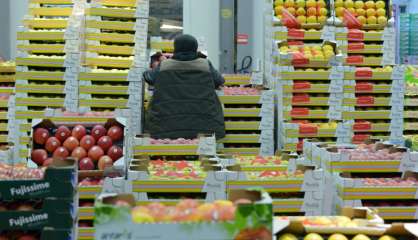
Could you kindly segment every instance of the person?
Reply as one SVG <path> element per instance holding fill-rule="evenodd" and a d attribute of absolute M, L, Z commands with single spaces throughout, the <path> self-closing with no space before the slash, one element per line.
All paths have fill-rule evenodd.
<path fill-rule="evenodd" d="M 154 54 L 151 57 L 151 59 L 150 68 L 153 69 L 157 68 L 161 62 L 167 59 L 161 52 L 158 52 Z"/>
<path fill-rule="evenodd" d="M 198 134 L 214 134 L 218 140 L 225 137 L 225 126 L 222 106 L 216 93 L 216 89 L 223 85 L 225 81 L 221 74 L 215 70 L 209 60 L 199 57 L 197 52 L 198 46 L 197 40 L 192 35 L 181 35 L 176 38 L 174 42 L 174 53 L 172 59 L 168 59 L 161 62 L 159 66 L 152 70 L 146 71 L 143 75 L 143 79 L 150 85 L 154 87 L 154 93 L 147 112 L 145 122 L 145 133 L 149 133 L 153 138 L 162 139 L 167 138 L 171 139 L 182 138 L 192 139 L 197 137 Z"/>

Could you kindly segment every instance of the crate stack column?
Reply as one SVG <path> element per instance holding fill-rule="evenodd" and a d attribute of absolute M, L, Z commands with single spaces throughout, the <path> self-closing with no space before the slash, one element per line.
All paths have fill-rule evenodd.
<path fill-rule="evenodd" d="M 77 89 L 76 78 L 81 56 L 79 51 L 80 35 L 82 28 L 82 19 L 84 8 L 84 1 L 65 1 L 39 0 L 31 0 L 29 8 L 30 15 L 25 17 L 24 26 L 20 28 L 17 37 L 18 42 L 16 64 L 16 104 L 15 119 L 20 132 L 19 139 L 15 140 L 15 145 L 20 147 L 19 153 L 20 159 L 25 159 L 28 155 L 29 134 L 31 127 L 31 119 L 38 118 L 44 118 L 45 108 L 60 108 L 67 107 L 72 110 L 76 109 L 77 101 Z"/>
<path fill-rule="evenodd" d="M 142 104 L 142 97 L 143 89 L 142 74 L 148 66 L 147 47 L 148 17 L 149 11 L 149 0 L 141 0 L 135 1 L 131 0 L 129 1 L 96 1 L 91 3 L 87 9 L 86 32 L 86 58 L 84 64 L 84 70 L 80 75 L 80 107 L 96 111 L 112 111 L 116 109 L 130 109 L 131 117 L 134 129 L 138 129 L 137 135 L 141 132 Z"/>
<path fill-rule="evenodd" d="M 15 122 L 15 98 L 14 94 L 15 72 L 15 64 L 12 62 L 4 62 L 0 64 L 0 81 L 3 86 L 0 89 L 0 105 L 1 111 L 0 118 L 0 133 L 1 131 L 0 139 L 0 143 L 6 144 L 10 142 L 16 142 L 16 137 L 18 129 Z"/>

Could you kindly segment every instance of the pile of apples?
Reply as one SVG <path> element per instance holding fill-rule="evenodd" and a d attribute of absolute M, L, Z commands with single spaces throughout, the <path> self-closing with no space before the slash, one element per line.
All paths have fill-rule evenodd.
<path fill-rule="evenodd" d="M 414 186 L 418 186 L 418 181 L 416 178 L 410 177 L 406 179 L 398 178 L 363 178 L 362 181 L 364 185 L 371 186 L 396 186 L 403 187 Z"/>
<path fill-rule="evenodd" d="M 169 161 L 155 160 L 150 162 L 148 168 L 151 174 L 151 179 L 160 180 L 192 179 L 204 179 L 206 175 L 202 168 L 200 166 L 198 162 L 180 161 Z"/>
<path fill-rule="evenodd" d="M 319 23 L 323 24 L 327 21 L 328 12 L 327 5 L 325 0 L 274 0 L 274 9 L 276 17 L 281 18 L 283 13 L 283 9 L 285 9 L 291 14 L 296 17 L 297 21 L 301 24 L 306 24 L 304 23 L 312 24 Z"/>
<path fill-rule="evenodd" d="M 68 111 L 64 111 L 62 114 L 63 116 L 72 117 L 100 117 L 111 118 L 115 117 L 114 112 L 112 111 L 94 112 L 89 111 L 85 113 L 72 112 Z"/>
<path fill-rule="evenodd" d="M 401 160 L 403 157 L 404 153 L 402 152 L 396 152 L 390 153 L 390 149 L 386 148 L 377 150 L 375 144 L 361 144 L 355 149 L 339 149 L 339 153 L 345 153 L 349 154 L 350 160 L 393 160 Z"/>
<path fill-rule="evenodd" d="M 300 55 L 304 58 L 311 60 L 329 60 L 330 58 L 335 56 L 335 54 L 333 46 L 329 44 L 324 44 L 323 46 L 319 45 L 311 45 L 313 46 L 306 45 L 300 46 L 296 45 L 286 46 L 281 46 L 280 49 L 280 53 L 283 54 L 287 54 Z"/>
<path fill-rule="evenodd" d="M 257 88 L 239 87 L 224 87 L 223 90 L 224 95 L 226 96 L 245 95 L 252 96 L 256 96 L 261 94 L 260 90 L 256 89 Z"/>
<path fill-rule="evenodd" d="M 204 203 L 202 204 L 195 200 L 190 199 L 181 200 L 176 206 L 168 206 L 158 203 L 152 203 L 146 206 L 137 206 L 132 209 L 131 214 L 133 222 L 141 224 L 146 223 L 177 222 L 175 223 L 190 222 L 209 222 L 216 221 L 221 222 L 234 220 L 235 216 L 236 206 L 238 204 L 250 204 L 251 200 L 243 199 L 238 200 L 234 203 L 227 200 L 218 200 L 212 203 Z"/>
<path fill-rule="evenodd" d="M 309 233 L 302 239 L 305 240 L 327 240 L 325 239 L 332 240 L 349 240 L 350 238 L 342 234 L 338 233 L 333 234 L 331 235 L 327 238 L 320 235 L 316 233 Z M 277 239 L 282 240 L 297 240 L 299 239 L 296 235 L 289 233 L 287 233 L 282 235 Z M 350 240 L 371 240 L 371 238 L 363 234 L 358 234 L 356 235 Z M 381 236 L 383 237 L 378 238 L 378 240 L 397 240 L 393 237 L 388 235 Z"/>
<path fill-rule="evenodd" d="M 153 145 L 195 145 L 199 144 L 199 139 L 186 139 L 182 138 L 174 139 L 153 139 L 151 137 L 150 141 L 150 144 Z"/>
<path fill-rule="evenodd" d="M 248 178 L 251 180 L 276 180 L 292 178 L 302 178 L 305 176 L 304 175 L 303 171 L 299 170 L 298 170 L 293 174 L 291 174 L 285 171 L 277 171 L 267 170 L 265 171 L 248 173 Z"/>
<path fill-rule="evenodd" d="M 90 128 L 82 125 L 77 125 L 71 128 L 67 126 L 63 125 L 50 129 L 39 127 L 35 129 L 33 134 L 34 148 L 31 154 L 31 159 L 39 166 L 48 166 L 54 158 L 63 159 L 68 157 L 72 157 L 78 160 L 79 170 L 95 170 L 96 166 L 100 170 L 113 166 L 114 162 L 123 156 L 123 128 L 117 125 L 113 125 L 106 129 L 104 125 L 99 124 Z"/>
<path fill-rule="evenodd" d="M 78 185 L 81 187 L 94 186 L 99 186 L 103 185 L 104 181 L 104 179 L 100 178 L 84 178 L 84 179 L 80 181 Z"/>
<path fill-rule="evenodd" d="M 267 157 L 259 156 L 240 156 L 236 155 L 238 156 L 234 156 L 234 158 L 237 162 L 238 163 L 242 165 L 260 166 L 271 165 L 277 165 L 286 164 L 289 162 L 283 160 L 278 156 L 271 156 Z"/>
<path fill-rule="evenodd" d="M 33 233 L 26 233 L 22 232 L 18 231 L 20 232 L 8 232 L 0 233 L 0 240 L 40 240 L 39 234 Z"/>
<path fill-rule="evenodd" d="M 24 165 L 9 165 L 4 163 L 0 163 L 0 180 L 22 180 L 39 179 L 43 179 L 45 171 L 45 168 L 38 168 L 40 169 L 32 168 L 28 168 Z M 1 206 L 0 209 L 1 211 Z"/>
<path fill-rule="evenodd" d="M 387 20 L 387 15 L 385 7 L 386 7 L 385 1 L 381 0 L 376 1 L 370 0 L 366 1 L 358 0 L 335 0 L 334 4 L 335 8 L 336 16 L 342 20 L 344 15 L 344 9 L 345 9 L 352 13 L 363 25 L 368 24 L 379 24 L 383 25 L 387 23 L 388 19 Z"/>

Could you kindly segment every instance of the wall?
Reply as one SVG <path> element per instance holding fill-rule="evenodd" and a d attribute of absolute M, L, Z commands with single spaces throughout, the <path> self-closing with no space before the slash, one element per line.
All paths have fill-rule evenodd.
<path fill-rule="evenodd" d="M 14 59 L 16 54 L 16 46 L 17 42 L 16 39 L 17 27 L 22 25 L 22 21 L 24 16 L 27 12 L 28 6 L 28 0 L 9 0 L 10 18 L 10 33 L 9 37 L 10 41 L 9 43 L 10 49 L 10 53 L 11 59 Z"/>
<path fill-rule="evenodd" d="M 10 38 L 9 33 L 10 35 L 9 27 L 10 23 L 9 22 L 10 17 L 9 5 L 9 1 L 6 1 L 2 3 L 2 7 L 0 9 L 0 29 L 2 33 L 0 35 L 0 57 L 6 60 L 11 58 L 10 57 Z"/>
<path fill-rule="evenodd" d="M 220 53 L 219 34 L 219 24 L 220 13 L 219 8 L 219 0 L 183 0 L 183 15 L 184 33 L 190 34 L 196 37 L 204 37 L 206 41 L 209 58 L 212 62 L 215 67 L 219 69 L 219 57 Z"/>

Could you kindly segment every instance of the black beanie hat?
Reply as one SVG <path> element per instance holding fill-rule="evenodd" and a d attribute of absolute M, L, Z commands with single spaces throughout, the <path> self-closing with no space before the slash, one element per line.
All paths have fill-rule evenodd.
<path fill-rule="evenodd" d="M 197 40 L 193 36 L 186 34 L 182 35 L 181 35 L 175 38 L 174 43 L 174 53 L 189 52 L 197 52 L 198 48 L 198 44 Z"/>

